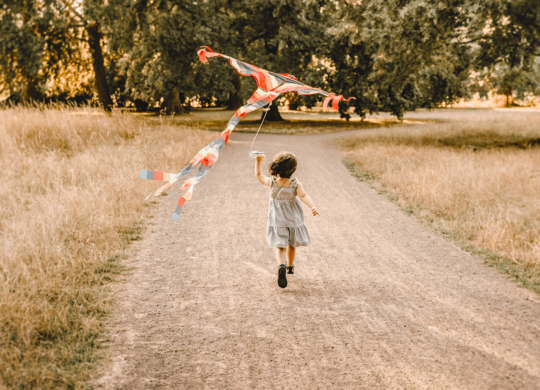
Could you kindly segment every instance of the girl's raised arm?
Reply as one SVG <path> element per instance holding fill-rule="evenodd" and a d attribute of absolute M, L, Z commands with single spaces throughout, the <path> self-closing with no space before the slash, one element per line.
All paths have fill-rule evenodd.
<path fill-rule="evenodd" d="M 261 162 L 265 158 L 261 156 L 257 156 L 255 164 L 255 174 L 259 182 L 266 186 L 270 187 L 271 185 L 271 181 L 269 178 L 262 174 L 261 169 Z"/>
<path fill-rule="evenodd" d="M 320 215 L 309 195 L 306 193 L 301 183 L 299 181 L 297 184 L 297 194 L 301 201 L 311 208 L 311 210 L 314 216 Z"/>

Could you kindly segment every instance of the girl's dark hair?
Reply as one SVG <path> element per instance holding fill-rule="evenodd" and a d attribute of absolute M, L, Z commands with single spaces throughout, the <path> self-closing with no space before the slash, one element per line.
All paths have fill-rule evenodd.
<path fill-rule="evenodd" d="M 282 178 L 290 178 L 296 170 L 297 166 L 297 160 L 295 155 L 291 153 L 283 151 L 276 155 L 273 161 L 269 164 L 268 170 L 273 177 L 278 175 Z"/>

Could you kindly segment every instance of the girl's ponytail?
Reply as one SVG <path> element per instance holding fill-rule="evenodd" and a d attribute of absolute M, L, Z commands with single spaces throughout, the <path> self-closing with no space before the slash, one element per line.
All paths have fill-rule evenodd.
<path fill-rule="evenodd" d="M 296 170 L 297 166 L 297 160 L 295 155 L 289 152 L 283 151 L 275 156 L 273 161 L 270 164 L 268 168 L 269 173 L 273 176 L 279 175 L 280 178 L 290 178 Z"/>

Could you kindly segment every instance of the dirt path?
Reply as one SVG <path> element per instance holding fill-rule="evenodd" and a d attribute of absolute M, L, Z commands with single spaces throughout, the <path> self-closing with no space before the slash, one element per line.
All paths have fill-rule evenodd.
<path fill-rule="evenodd" d="M 161 198 L 153 224 L 127 264 L 135 268 L 118 287 L 118 302 L 110 323 L 111 360 L 104 364 L 94 384 L 99 389 L 356 389 L 360 388 L 453 389 L 540 389 L 540 304 L 527 299 L 534 296 L 473 256 L 469 256 L 404 213 L 393 204 L 350 175 L 341 162 L 342 155 L 330 140 L 340 134 L 309 136 L 259 135 L 257 148 L 272 156 L 283 148 L 298 154 L 300 165 L 296 174 L 318 206 L 323 218 L 306 217 L 313 244 L 297 251 L 296 271 L 285 290 L 276 286 L 277 268 L 273 254 L 266 242 L 267 189 L 256 181 L 248 151 L 253 134 L 233 134 L 214 169 L 196 189 L 194 199 L 185 206 L 179 224 L 171 220 L 177 198 Z"/>

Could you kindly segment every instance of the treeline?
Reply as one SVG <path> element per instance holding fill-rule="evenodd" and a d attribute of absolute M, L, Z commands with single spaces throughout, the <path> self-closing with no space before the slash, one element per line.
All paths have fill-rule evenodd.
<path fill-rule="evenodd" d="M 116 106 L 134 106 L 141 110 L 155 109 L 180 114 L 195 101 L 205 106 L 227 106 L 232 109 L 239 107 L 254 90 L 253 80 L 239 76 L 230 66 L 209 66 L 199 62 L 196 52 L 202 45 L 272 71 L 293 74 L 305 83 L 358 99 L 340 105 L 342 113 L 351 105 L 360 116 L 381 110 L 402 118 L 404 112 L 422 107 L 430 108 L 468 97 L 472 90 L 482 92 L 491 87 L 504 94 L 537 92 L 540 84 L 540 1 L 521 0 L 221 0 L 0 0 L 0 99 L 15 103 L 34 101 L 62 101 L 83 102 L 93 98 L 107 111 Z M 302 97 L 286 96 L 290 108 L 315 105 L 317 97 Z"/>

